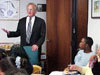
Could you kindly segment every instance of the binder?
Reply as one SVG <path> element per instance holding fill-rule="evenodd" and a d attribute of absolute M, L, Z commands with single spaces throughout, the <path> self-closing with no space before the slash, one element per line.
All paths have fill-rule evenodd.
<path fill-rule="evenodd" d="M 23 46 L 24 49 L 29 58 L 29 60 L 32 66 L 33 65 L 37 65 L 39 63 L 39 59 L 38 50 L 36 51 L 32 51 L 32 46 Z"/>

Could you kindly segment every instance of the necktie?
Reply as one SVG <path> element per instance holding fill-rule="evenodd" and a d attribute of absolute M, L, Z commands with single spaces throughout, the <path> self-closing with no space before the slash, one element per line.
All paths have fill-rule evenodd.
<path fill-rule="evenodd" d="M 31 32 L 31 19 L 30 17 L 27 30 L 26 35 L 26 41 L 29 45 L 30 42 Z"/>

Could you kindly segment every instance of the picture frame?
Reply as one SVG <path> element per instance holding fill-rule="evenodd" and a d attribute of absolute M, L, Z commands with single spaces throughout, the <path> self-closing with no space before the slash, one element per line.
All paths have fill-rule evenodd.
<path fill-rule="evenodd" d="M 46 12 L 46 4 L 37 4 L 37 11 L 40 12 Z"/>
<path fill-rule="evenodd" d="M 91 18 L 100 18 L 100 0 L 91 0 Z"/>
<path fill-rule="evenodd" d="M 0 20 L 3 21 L 15 21 L 19 20 L 20 16 L 20 9 L 19 11 L 20 7 L 20 0 L 0 0 Z"/>

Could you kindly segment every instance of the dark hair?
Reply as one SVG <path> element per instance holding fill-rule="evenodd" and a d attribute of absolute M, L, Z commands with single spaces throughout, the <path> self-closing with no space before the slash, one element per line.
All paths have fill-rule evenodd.
<path fill-rule="evenodd" d="M 13 45 L 11 49 L 9 57 L 10 56 L 16 58 L 18 56 L 20 56 L 22 58 L 27 58 L 25 59 L 29 60 L 29 58 L 26 53 L 23 47 L 19 45 Z"/>
<path fill-rule="evenodd" d="M 33 68 L 29 60 L 29 58 L 26 53 L 23 47 L 19 45 L 13 45 L 11 49 L 10 56 L 14 57 L 15 59 L 17 56 L 21 57 L 21 66 L 20 64 L 21 68 L 27 69 L 25 70 L 29 73 L 27 74 L 31 74 L 33 72 Z"/>
<path fill-rule="evenodd" d="M 13 69 L 9 69 L 9 70 L 5 72 L 5 75 L 28 75 L 26 71 L 23 69 L 11 68 Z"/>
<path fill-rule="evenodd" d="M 7 51 L 6 53 L 5 49 L 0 48 L 0 60 L 3 58 L 7 57 Z"/>
<path fill-rule="evenodd" d="M 89 48 L 90 46 L 90 49 L 93 44 L 93 39 L 90 37 L 86 37 L 84 38 L 86 43 L 87 44 L 88 44 Z"/>
<path fill-rule="evenodd" d="M 13 69 L 17 67 L 15 61 L 17 60 L 13 57 L 6 57 L 0 61 L 0 70 L 5 73 L 7 71 L 10 69 Z M 33 70 L 33 68 L 31 64 L 26 60 L 28 59 L 22 58 L 20 60 L 21 62 L 20 67 L 21 69 L 25 69 L 29 75 L 32 74 Z"/>
<path fill-rule="evenodd" d="M 6 57 L 0 60 L 0 70 L 3 72 L 5 72 L 11 68 L 15 68 L 15 59 L 11 57 Z"/>
<path fill-rule="evenodd" d="M 21 61 L 20 67 L 21 69 L 25 69 L 29 75 L 32 74 L 33 70 L 33 68 L 29 61 L 25 58 L 21 58 L 20 63 Z"/>

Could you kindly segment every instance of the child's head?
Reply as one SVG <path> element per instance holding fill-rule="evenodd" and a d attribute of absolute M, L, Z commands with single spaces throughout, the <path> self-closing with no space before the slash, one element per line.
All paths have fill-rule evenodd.
<path fill-rule="evenodd" d="M 32 73 L 33 69 L 33 68 L 30 62 L 29 63 L 29 58 L 26 53 L 23 47 L 18 45 L 14 45 L 11 49 L 10 57 L 11 56 L 15 58 L 19 57 L 18 58 L 18 61 L 16 61 L 18 66 L 16 66 L 22 68 L 26 69 L 26 70 L 30 75 Z M 20 62 L 19 63 L 19 61 L 20 61 Z M 20 64 L 20 65 L 19 66 L 19 64 Z"/>
<path fill-rule="evenodd" d="M 16 58 L 18 56 L 20 56 L 22 58 L 27 58 L 25 59 L 29 60 L 29 58 L 26 53 L 23 47 L 19 45 L 13 45 L 11 49 L 9 57 L 10 56 Z"/>
<path fill-rule="evenodd" d="M 93 44 L 93 41 L 91 37 L 85 37 L 84 39 L 83 37 L 79 45 L 80 49 L 86 49 L 87 47 L 91 48 Z"/>
<path fill-rule="evenodd" d="M 16 61 L 15 63 L 16 59 L 12 57 L 6 57 L 0 60 L 0 73 L 4 73 L 8 71 L 8 70 L 11 71 L 8 69 L 16 69 L 17 67 L 16 63 L 17 65 Z M 21 58 L 19 62 L 20 62 L 19 66 L 20 64 L 20 68 L 18 69 L 25 69 L 27 66 L 27 59 L 23 58 L 22 59 Z"/>
<path fill-rule="evenodd" d="M 3 72 L 4 72 L 10 69 L 11 68 L 16 67 L 12 64 L 15 64 L 15 60 L 13 58 L 9 57 L 6 57 L 0 60 L 0 71 Z"/>
<path fill-rule="evenodd" d="M 17 65 L 16 61 L 16 59 L 12 57 L 6 57 L 0 60 L 0 69 L 3 71 L 5 71 L 9 69 L 10 68 L 14 68 L 15 67 L 16 68 L 17 67 L 16 63 Z M 20 62 L 19 66 L 20 64 L 20 68 L 22 68 L 26 67 L 27 61 L 27 59 L 23 58 L 22 58 L 18 61 L 17 62 Z"/>
<path fill-rule="evenodd" d="M 17 69 L 18 68 L 26 68 L 27 66 L 28 61 L 27 60 L 26 58 L 22 58 L 19 56 L 17 56 L 15 61 Z"/>

